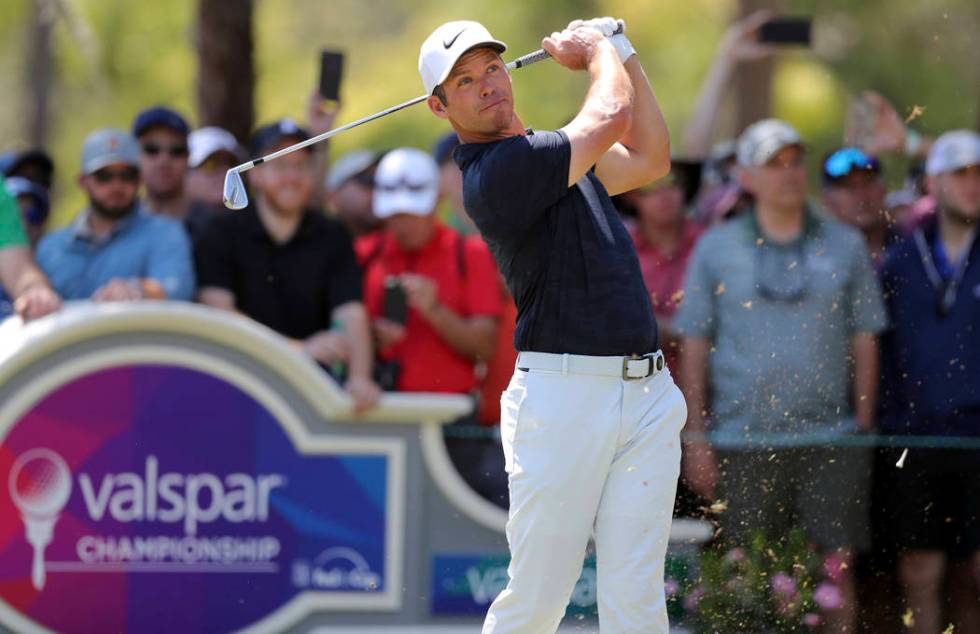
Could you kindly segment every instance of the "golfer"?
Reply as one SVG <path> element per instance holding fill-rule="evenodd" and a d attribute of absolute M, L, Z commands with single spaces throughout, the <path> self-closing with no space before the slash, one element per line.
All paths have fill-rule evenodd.
<path fill-rule="evenodd" d="M 640 63 L 616 20 L 606 18 L 574 22 L 543 40 L 542 46 L 564 68 L 588 71 L 591 84 L 579 114 L 558 131 L 527 130 L 515 110 L 511 82 L 500 56 L 506 47 L 477 22 L 461 21 L 440 25 L 421 46 L 419 65 L 432 113 L 451 122 L 462 142 L 454 157 L 463 172 L 464 206 L 488 243 L 518 305 L 515 341 L 519 354 L 514 376 L 502 398 L 501 429 L 511 497 L 507 534 L 511 554 L 508 586 L 491 605 L 482 632 L 536 634 L 556 631 L 579 575 L 590 535 L 594 535 L 597 556 L 599 617 L 602 632 L 649 634 L 668 632 L 663 582 L 665 557 L 680 459 L 679 434 L 687 409 L 665 366 L 658 344 L 656 323 L 632 243 L 610 200 L 610 195 L 634 189 L 668 173 L 669 145 L 665 122 Z"/>

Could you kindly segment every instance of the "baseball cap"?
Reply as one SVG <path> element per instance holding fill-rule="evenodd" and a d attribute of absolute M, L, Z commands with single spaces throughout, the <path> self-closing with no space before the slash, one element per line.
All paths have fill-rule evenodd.
<path fill-rule="evenodd" d="M 783 148 L 789 146 L 803 146 L 802 138 L 794 128 L 781 120 L 773 119 L 766 119 L 754 123 L 746 128 L 738 140 L 737 147 L 737 163 L 742 166 L 760 166 L 765 164 L 778 152 Z"/>
<path fill-rule="evenodd" d="M 947 132 L 938 137 L 930 149 L 926 162 L 925 169 L 926 174 L 931 175 L 955 171 L 962 168 L 975 165 L 980 165 L 980 134 L 972 130 L 962 129 Z"/>
<path fill-rule="evenodd" d="M 348 152 L 335 161 L 329 170 L 325 183 L 327 191 L 334 191 L 349 180 L 365 172 L 378 161 L 379 155 L 375 151 L 365 149 Z"/>
<path fill-rule="evenodd" d="M 36 148 L 19 151 L 12 151 L 4 153 L 0 158 L 0 173 L 6 176 L 12 175 L 20 168 L 29 164 L 37 166 L 40 170 L 38 176 L 42 186 L 50 187 L 54 171 L 54 163 L 51 157 L 44 150 Z"/>
<path fill-rule="evenodd" d="M 439 186 L 439 170 L 434 160 L 427 152 L 414 148 L 399 148 L 386 154 L 379 164 L 375 176 L 375 188 L 373 202 L 375 216 L 381 219 L 387 218 L 399 213 L 407 213 L 420 216 L 426 216 L 433 212 L 437 201 Z"/>
<path fill-rule="evenodd" d="M 195 130 L 189 134 L 188 139 L 189 156 L 188 163 L 191 168 L 197 168 L 206 160 L 215 153 L 221 151 L 227 152 L 235 156 L 237 160 L 243 160 L 243 152 L 235 137 L 228 131 L 222 128 L 214 126 L 209 126 Z"/>
<path fill-rule="evenodd" d="M 190 132 L 190 128 L 187 122 L 180 114 L 173 110 L 162 106 L 155 106 L 140 112 L 134 120 L 132 127 L 132 133 L 137 139 L 150 129 L 156 127 L 167 127 L 186 137 Z"/>
<path fill-rule="evenodd" d="M 834 184 L 839 182 L 849 175 L 856 172 L 868 172 L 879 175 L 882 167 L 876 158 L 867 154 L 857 147 L 849 146 L 840 148 L 827 154 L 822 164 L 822 172 L 824 184 Z"/>
<path fill-rule="evenodd" d="M 284 140 L 289 140 L 295 142 L 301 142 L 311 138 L 311 134 L 290 118 L 284 118 L 261 127 L 254 132 L 250 143 L 250 151 L 257 156 L 264 153 L 264 151 Z M 307 149 L 312 152 L 312 148 Z"/>
<path fill-rule="evenodd" d="M 450 21 L 436 28 L 421 45 L 419 59 L 419 70 L 425 90 L 428 95 L 447 78 L 458 59 L 471 49 L 480 46 L 488 46 L 502 53 L 508 48 L 504 43 L 493 38 L 489 31 L 480 23 L 473 21 Z"/>
<path fill-rule="evenodd" d="M 27 213 L 27 219 L 30 224 L 43 224 L 47 218 L 50 210 L 50 201 L 46 188 L 23 177 L 14 176 L 7 179 L 4 183 L 8 192 L 15 198 L 28 195 L 34 202 L 34 207 Z"/>
<path fill-rule="evenodd" d="M 139 168 L 139 145 L 134 137 L 122 130 L 110 128 L 103 128 L 95 131 L 88 135 L 82 145 L 81 164 L 83 174 L 89 175 L 110 164 L 121 163 Z"/>

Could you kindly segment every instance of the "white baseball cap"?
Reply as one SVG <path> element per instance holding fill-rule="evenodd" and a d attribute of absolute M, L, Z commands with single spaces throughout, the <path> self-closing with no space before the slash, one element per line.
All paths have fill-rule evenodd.
<path fill-rule="evenodd" d="M 737 163 L 742 166 L 760 166 L 766 164 L 774 155 L 786 146 L 803 146 L 803 141 L 799 134 L 792 126 L 778 119 L 766 119 L 753 123 L 744 130 L 737 143 Z"/>
<path fill-rule="evenodd" d="M 926 162 L 925 170 L 928 175 L 934 175 L 942 173 L 955 171 L 962 168 L 980 164 L 980 134 L 972 130 L 962 129 L 947 132 L 938 137 L 930 149 Z"/>
<path fill-rule="evenodd" d="M 243 152 L 235 137 L 228 131 L 222 128 L 214 126 L 209 126 L 194 130 L 189 134 L 188 139 L 189 154 L 188 163 L 191 168 L 197 168 L 207 159 L 218 151 L 224 151 L 230 153 L 239 160 L 243 160 Z"/>
<path fill-rule="evenodd" d="M 400 148 L 388 152 L 378 165 L 375 175 L 375 186 L 373 200 L 373 210 L 376 217 L 382 219 L 401 213 L 423 216 L 431 214 L 435 209 L 438 197 L 440 176 L 438 167 L 435 161 L 428 153 L 416 148 Z"/>
<path fill-rule="evenodd" d="M 426 93 L 430 96 L 436 87 L 446 80 L 457 60 L 469 50 L 479 46 L 487 46 L 501 53 L 507 49 L 505 44 L 493 38 L 489 31 L 480 23 L 473 21 L 450 21 L 436 28 L 421 45 L 419 59 L 419 70 Z"/>

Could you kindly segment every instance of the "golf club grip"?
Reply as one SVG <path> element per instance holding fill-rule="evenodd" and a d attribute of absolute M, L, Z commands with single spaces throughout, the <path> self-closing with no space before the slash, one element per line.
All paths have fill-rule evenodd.
<path fill-rule="evenodd" d="M 543 49 L 538 50 L 520 57 L 510 62 L 506 66 L 510 69 L 518 69 L 528 65 L 536 63 L 551 57 L 549 53 Z"/>
<path fill-rule="evenodd" d="M 506 64 L 508 69 L 518 69 L 541 61 L 551 57 L 549 53 L 543 49 L 538 50 L 524 55 Z M 619 20 L 619 26 L 613 35 L 620 34 L 624 32 L 624 24 L 622 20 Z"/>

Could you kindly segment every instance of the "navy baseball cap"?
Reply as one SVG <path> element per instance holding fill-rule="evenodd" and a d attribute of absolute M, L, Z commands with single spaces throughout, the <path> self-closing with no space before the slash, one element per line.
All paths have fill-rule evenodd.
<path fill-rule="evenodd" d="M 310 132 L 299 126 L 293 119 L 284 118 L 259 128 L 253 133 L 249 148 L 254 157 L 262 154 L 269 148 L 285 140 L 289 140 L 294 143 L 304 141 L 311 138 Z M 310 152 L 313 148 L 307 148 Z"/>
<path fill-rule="evenodd" d="M 15 175 L 20 168 L 30 165 L 38 168 L 36 180 L 45 187 L 50 187 L 53 178 L 54 168 L 54 163 L 51 157 L 43 150 L 35 148 L 26 150 L 7 152 L 0 156 L 0 172 L 5 176 Z"/>
<path fill-rule="evenodd" d="M 830 185 L 838 183 L 851 174 L 857 172 L 868 172 L 874 174 L 881 174 L 881 165 L 876 158 L 867 154 L 857 147 L 847 146 L 828 153 L 822 164 L 823 183 Z"/>
<path fill-rule="evenodd" d="M 134 120 L 132 127 L 132 133 L 137 139 L 150 129 L 157 127 L 166 127 L 185 137 L 190 134 L 190 128 L 185 118 L 174 110 L 161 106 L 155 106 L 140 112 Z"/>
<path fill-rule="evenodd" d="M 15 198 L 26 196 L 32 199 L 34 206 L 27 212 L 26 219 L 30 224 L 39 225 L 44 223 L 49 215 L 50 207 L 50 200 L 46 189 L 40 185 L 22 177 L 10 177 L 4 183 L 8 192 Z"/>

